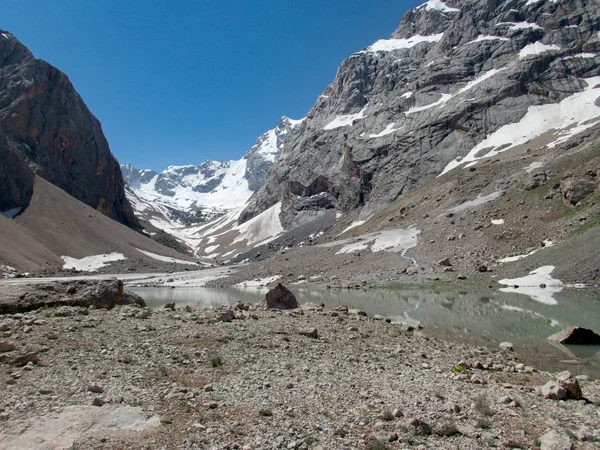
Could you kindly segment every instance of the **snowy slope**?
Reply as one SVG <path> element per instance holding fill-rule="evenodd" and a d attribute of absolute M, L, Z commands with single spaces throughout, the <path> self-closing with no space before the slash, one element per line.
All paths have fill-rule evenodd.
<path fill-rule="evenodd" d="M 239 211 L 230 220 L 235 221 L 241 209 L 256 190 L 262 186 L 268 170 L 275 161 L 282 149 L 287 134 L 301 125 L 303 120 L 293 120 L 283 116 L 276 128 L 268 131 L 259 137 L 253 147 L 239 160 L 219 161 L 209 160 L 199 165 L 171 166 L 160 173 L 147 169 L 140 170 L 130 165 L 122 165 L 122 171 L 126 185 L 127 196 L 134 209 L 137 216 L 158 228 L 174 236 L 197 253 L 196 249 L 201 240 L 202 230 L 209 230 L 211 222 L 230 212 Z"/>

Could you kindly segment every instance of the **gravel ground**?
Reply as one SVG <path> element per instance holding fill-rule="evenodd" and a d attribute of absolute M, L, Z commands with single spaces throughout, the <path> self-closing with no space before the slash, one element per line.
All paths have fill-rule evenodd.
<path fill-rule="evenodd" d="M 583 376 L 578 379 L 587 400 L 556 401 L 541 397 L 539 388 L 554 376 L 519 364 L 514 352 L 436 339 L 423 330 L 389 323 L 378 317 L 369 318 L 356 311 L 334 311 L 311 305 L 292 311 L 267 311 L 254 305 L 237 305 L 235 309 L 205 310 L 150 310 L 127 306 L 108 311 L 65 306 L 0 317 L 0 448 L 57 448 L 93 449 L 184 448 L 308 449 L 459 448 L 550 448 L 548 442 L 565 441 L 579 449 L 598 448 L 600 437 L 600 383 Z"/>

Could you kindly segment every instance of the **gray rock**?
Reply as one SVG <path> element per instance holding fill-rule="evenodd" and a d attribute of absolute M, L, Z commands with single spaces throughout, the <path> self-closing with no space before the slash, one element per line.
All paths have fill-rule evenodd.
<path fill-rule="evenodd" d="M 429 424 L 417 418 L 413 418 L 409 423 L 413 430 L 413 433 L 418 436 L 426 436 L 431 434 L 432 432 L 431 428 Z"/>
<path fill-rule="evenodd" d="M 564 371 L 556 374 L 556 378 L 561 387 L 563 387 L 567 392 L 567 398 L 572 399 L 578 400 L 582 398 L 582 392 L 577 379 L 568 371 Z"/>
<path fill-rule="evenodd" d="M 545 432 L 540 438 L 540 450 L 571 450 L 573 446 L 569 437 L 565 434 L 554 429 L 550 429 Z"/>
<path fill-rule="evenodd" d="M 503 350 L 512 352 L 513 350 L 514 352 L 514 345 L 510 342 L 503 342 L 499 344 L 499 347 Z"/>
<path fill-rule="evenodd" d="M 560 187 L 563 199 L 565 203 L 574 205 L 581 201 L 595 190 L 597 185 L 594 181 L 583 179 L 569 179 L 561 182 Z"/>
<path fill-rule="evenodd" d="M 16 349 L 16 345 L 14 343 L 6 341 L 0 341 L 0 353 L 5 353 L 10 352 Z"/>
<path fill-rule="evenodd" d="M 447 267 L 451 267 L 452 265 L 449 258 L 444 258 L 438 262 L 438 265 Z"/>
<path fill-rule="evenodd" d="M 221 311 L 219 314 L 219 320 L 222 322 L 231 322 L 235 319 L 235 315 L 233 311 L 229 309 L 228 309 Z"/>
<path fill-rule="evenodd" d="M 310 329 L 299 331 L 299 334 L 313 339 L 317 339 L 319 338 L 319 334 L 317 329 L 315 328 L 311 328 L 313 329 Z"/>

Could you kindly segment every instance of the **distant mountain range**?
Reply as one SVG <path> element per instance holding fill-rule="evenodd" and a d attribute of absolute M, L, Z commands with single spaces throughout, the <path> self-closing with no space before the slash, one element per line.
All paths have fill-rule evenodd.
<path fill-rule="evenodd" d="M 263 185 L 268 171 L 282 150 L 287 136 L 300 127 L 304 120 L 294 120 L 284 116 L 276 127 L 262 134 L 240 160 L 219 161 L 209 160 L 199 165 L 171 166 L 160 173 L 146 169 L 138 169 L 128 164 L 121 166 L 126 188 L 127 197 L 134 208 L 136 216 L 152 226 L 147 231 L 153 234 L 153 228 L 164 231 L 180 239 L 185 243 L 190 227 L 205 223 L 237 208 L 243 207 L 256 190 Z"/>

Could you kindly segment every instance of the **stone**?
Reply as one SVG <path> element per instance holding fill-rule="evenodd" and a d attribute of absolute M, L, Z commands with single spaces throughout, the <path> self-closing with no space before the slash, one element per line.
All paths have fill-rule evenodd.
<path fill-rule="evenodd" d="M 561 387 L 563 387 L 567 392 L 567 398 L 572 399 L 578 400 L 582 398 L 582 392 L 577 379 L 568 371 L 564 371 L 556 374 L 556 378 Z"/>
<path fill-rule="evenodd" d="M 12 365 L 17 366 L 23 367 L 29 363 L 39 364 L 39 361 L 38 354 L 34 352 L 31 352 L 17 357 L 12 360 L 11 363 Z"/>
<path fill-rule="evenodd" d="M 513 350 L 514 352 L 514 345 L 510 342 L 501 342 L 499 345 L 499 347 L 503 350 L 512 352 Z"/>
<path fill-rule="evenodd" d="M 105 403 L 104 399 L 101 398 L 101 397 L 97 397 L 93 399 L 92 404 L 94 406 L 100 407 L 104 405 Z"/>
<path fill-rule="evenodd" d="M 568 179 L 562 181 L 560 184 L 560 188 L 563 200 L 567 205 L 575 205 L 593 192 L 596 188 L 596 182 L 584 179 Z"/>
<path fill-rule="evenodd" d="M 555 400 L 567 400 L 567 390 L 563 387 L 557 382 L 553 380 L 549 380 L 541 389 L 541 393 L 545 398 Z"/>
<path fill-rule="evenodd" d="M 351 315 L 361 316 L 364 317 L 368 317 L 368 315 L 365 311 L 358 309 L 351 309 L 347 312 Z"/>
<path fill-rule="evenodd" d="M 299 308 L 299 305 L 294 294 L 282 284 L 278 283 L 276 287 L 268 291 L 265 298 L 266 307 L 270 309 L 295 309 Z"/>
<path fill-rule="evenodd" d="M 98 385 L 94 384 L 93 385 L 89 385 L 87 389 L 88 392 L 97 393 L 102 393 L 104 392 L 104 388 Z"/>
<path fill-rule="evenodd" d="M 565 434 L 554 429 L 550 429 L 545 432 L 539 439 L 540 443 L 540 450 L 571 450 L 573 447 L 572 443 L 569 437 Z"/>
<path fill-rule="evenodd" d="M 137 313 L 136 312 L 135 318 L 140 319 L 148 319 L 151 315 L 151 313 L 149 309 L 142 309 L 142 310 Z"/>
<path fill-rule="evenodd" d="M 439 261 L 438 260 L 438 265 L 446 267 L 451 267 L 452 265 L 449 258 L 445 258 Z"/>
<path fill-rule="evenodd" d="M 10 352 L 16 349 L 16 345 L 14 343 L 6 341 L 0 341 L 0 353 L 5 353 Z"/>
<path fill-rule="evenodd" d="M 165 304 L 164 309 L 168 309 L 172 311 L 175 311 L 176 306 L 174 302 L 170 303 Z"/>
<path fill-rule="evenodd" d="M 413 432 L 416 436 L 426 436 L 431 434 L 432 432 L 430 425 L 423 421 L 417 418 L 412 418 L 414 419 L 410 420 L 409 425 L 412 426 Z"/>
<path fill-rule="evenodd" d="M 235 319 L 235 315 L 233 311 L 229 309 L 228 309 L 221 311 L 219 314 L 219 321 L 224 322 L 231 322 Z"/>
<path fill-rule="evenodd" d="M 600 335 L 589 329 L 578 327 L 568 327 L 546 338 L 552 342 L 556 342 L 565 345 L 600 345 Z"/>
<path fill-rule="evenodd" d="M 319 334 L 317 329 L 315 328 L 311 328 L 313 329 L 308 329 L 300 331 L 299 332 L 300 335 L 308 337 L 313 339 L 317 339 L 319 338 Z"/>

